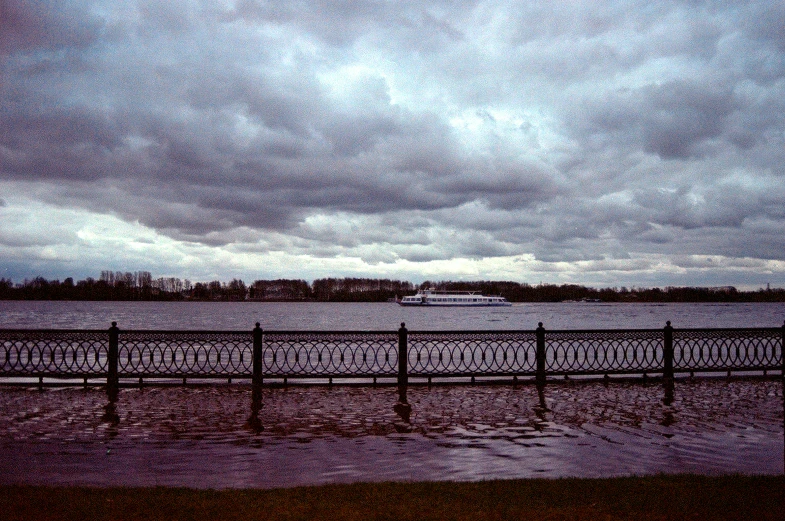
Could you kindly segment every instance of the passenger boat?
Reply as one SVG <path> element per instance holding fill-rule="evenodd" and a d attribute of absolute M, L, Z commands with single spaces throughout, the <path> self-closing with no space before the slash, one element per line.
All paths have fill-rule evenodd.
<path fill-rule="evenodd" d="M 511 306 L 511 303 L 501 296 L 485 296 L 473 291 L 445 291 L 430 289 L 418 290 L 416 295 L 403 297 L 398 303 L 403 306 L 461 306 L 465 307 L 486 306 Z"/>

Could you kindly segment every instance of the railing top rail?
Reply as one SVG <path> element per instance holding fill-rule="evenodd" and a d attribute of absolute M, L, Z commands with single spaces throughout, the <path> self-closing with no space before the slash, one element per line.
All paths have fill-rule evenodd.
<path fill-rule="evenodd" d="M 783 325 L 778 327 L 747 327 L 725 328 L 673 328 L 673 333 L 680 332 L 746 332 L 750 331 L 763 332 L 781 332 L 783 329 Z"/>
<path fill-rule="evenodd" d="M 355 334 L 386 335 L 397 335 L 400 330 L 315 330 L 311 329 L 305 330 L 282 330 L 261 328 L 265 335 L 301 335 L 305 334 L 328 335 Z M 198 330 L 120 329 L 120 334 L 251 334 L 254 329 L 240 330 Z M 529 330 L 407 330 L 410 335 L 415 334 L 505 334 L 536 333 L 535 329 Z M 44 331 L 31 329 L 26 331 Z M 108 330 L 96 330 L 101 333 Z M 66 331 L 64 330 L 51 330 L 55 331 Z M 617 330 L 621 331 L 632 331 L 630 330 Z"/>
<path fill-rule="evenodd" d="M 261 328 L 265 334 L 286 335 L 319 334 L 331 335 L 352 334 L 387 335 L 398 334 L 399 330 L 280 330 Z M 127 329 L 119 328 L 118 333 L 123 334 L 186 334 L 190 335 L 199 334 L 224 334 L 243 335 L 253 333 L 253 328 L 241 330 L 207 330 Z M 407 330 L 410 335 L 469 334 L 535 334 L 537 329 L 506 329 L 502 330 L 488 329 L 481 330 L 473 329 L 471 330 Z M 544 329 L 548 334 L 593 333 L 651 333 L 662 332 L 664 328 L 628 328 L 606 329 Z M 13 333 L 48 333 L 52 334 L 73 333 L 105 333 L 110 329 L 78 329 L 70 328 L 66 329 L 48 328 L 0 328 L 0 334 Z M 673 332 L 743 332 L 748 331 L 771 332 L 782 331 L 783 326 L 776 327 L 746 327 L 724 328 L 672 328 Z"/>
<path fill-rule="evenodd" d="M 125 329 L 119 328 L 119 335 L 138 334 L 167 334 L 172 335 L 185 334 L 189 335 L 200 334 L 206 334 L 213 335 L 217 334 L 230 335 L 248 335 L 252 334 L 253 329 L 241 330 L 178 330 L 156 329 Z"/>
<path fill-rule="evenodd" d="M 254 329 L 236 330 L 181 330 L 159 329 L 125 329 L 119 328 L 118 331 L 121 335 L 126 334 L 169 334 L 173 335 L 182 334 L 194 335 L 195 334 L 223 334 L 248 335 L 252 333 Z M 356 334 L 389 335 L 398 334 L 398 330 L 280 330 L 262 329 L 265 334 L 279 334 L 283 335 L 306 334 L 323 334 L 327 335 Z M 50 333 L 54 334 L 63 333 L 107 333 L 110 328 L 102 329 L 58 329 L 50 328 L 44 329 L 22 328 L 0 328 L 0 334 L 7 333 Z M 452 332 L 463 333 L 469 331 L 454 331 Z"/>
<path fill-rule="evenodd" d="M 71 333 L 78 333 L 82 334 L 87 333 L 106 334 L 109 328 L 101 329 L 67 329 L 45 328 L 0 328 L 0 334 L 9 333 L 20 333 L 24 334 L 35 333 L 50 333 L 54 334 Z"/>
<path fill-rule="evenodd" d="M 662 333 L 664 328 L 635 328 L 613 329 L 551 329 L 545 328 L 546 333 L 551 334 L 568 334 L 579 333 L 583 334 L 587 333 L 591 334 L 614 333 Z"/>
<path fill-rule="evenodd" d="M 384 335 L 398 334 L 399 330 L 278 330 L 261 328 L 265 335 L 301 335 L 305 334 L 326 335 L 357 334 Z M 536 329 L 497 330 L 493 329 L 453 330 L 413 330 L 407 329 L 409 335 L 469 334 L 497 334 L 501 335 L 510 334 L 536 334 Z M 158 330 L 120 329 L 120 334 L 249 334 L 254 330 Z M 557 330 L 545 329 L 549 333 L 592 333 L 615 332 L 662 332 L 662 328 L 655 329 L 577 329 Z M 757 328 L 744 328 L 745 331 Z M 726 329 L 716 329 L 721 331 Z"/>
<path fill-rule="evenodd" d="M 605 329 L 544 329 L 548 333 L 587 333 L 628 332 L 639 332 L 643 333 L 654 332 L 662 332 L 664 327 L 660 328 L 627 328 Z M 783 326 L 777 327 L 741 327 L 727 328 L 723 327 L 717 328 L 672 328 L 672 332 L 701 332 L 705 331 L 714 332 L 732 332 L 755 331 L 768 331 L 766 332 L 782 331 Z"/>
<path fill-rule="evenodd" d="M 326 334 L 330 335 L 349 334 L 360 334 L 383 335 L 397 335 L 399 331 L 397 330 L 281 330 L 263 329 L 264 334 L 287 335 L 312 334 Z"/>
<path fill-rule="evenodd" d="M 408 330 L 409 335 L 458 334 L 535 334 L 537 330 L 533 329 L 499 330 L 491 329 L 479 330 L 476 329 L 472 330 Z"/>

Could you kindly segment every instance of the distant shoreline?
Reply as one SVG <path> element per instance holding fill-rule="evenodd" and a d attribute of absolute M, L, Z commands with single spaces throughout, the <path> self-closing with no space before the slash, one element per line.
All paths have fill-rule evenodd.
<path fill-rule="evenodd" d="M 311 299 L 247 299 L 243 300 L 229 299 L 162 298 L 151 298 L 147 299 L 133 298 L 14 298 L 3 297 L 0 301 L 53 302 L 158 302 L 205 303 L 209 302 L 220 303 L 331 303 L 374 303 L 397 304 L 388 300 L 336 299 L 325 300 Z M 724 299 L 711 300 L 707 299 L 681 300 L 645 300 L 633 299 L 577 301 L 572 299 L 562 300 L 510 300 L 511 303 L 520 304 L 651 304 L 686 303 L 772 303 L 785 303 L 785 297 L 771 299 L 761 298 L 738 299 L 734 300 Z"/>
<path fill-rule="evenodd" d="M 187 302 L 202 303 L 206 302 L 225 303 L 378 303 L 397 304 L 387 299 L 350 298 L 311 299 L 290 299 L 280 298 L 258 299 L 195 298 L 174 296 L 167 296 L 144 298 L 32 298 L 24 296 L 6 296 L 0 297 L 0 301 L 57 302 Z M 607 300 L 599 299 L 576 300 L 572 299 L 557 300 L 547 299 L 513 300 L 506 298 L 509 302 L 518 304 L 535 303 L 568 304 L 646 304 L 669 303 L 780 303 L 785 302 L 785 292 L 778 291 L 772 295 L 762 295 L 741 293 L 737 298 L 674 298 L 646 299 L 621 297 Z"/>
<path fill-rule="evenodd" d="M 123 273 L 103 272 L 99 280 L 89 278 L 75 282 L 71 277 L 64 280 L 47 280 L 41 277 L 19 283 L 0 278 L 0 300 L 131 301 L 157 301 L 288 302 L 391 302 L 422 289 L 432 289 L 450 291 L 471 291 L 490 296 L 501 296 L 511 303 L 551 303 L 566 302 L 585 303 L 638 302 L 651 303 L 704 302 L 727 303 L 762 302 L 785 302 L 785 289 L 768 287 L 752 291 L 739 290 L 732 286 L 702 287 L 630 288 L 625 287 L 595 288 L 572 284 L 542 284 L 534 285 L 509 281 L 426 281 L 419 285 L 406 281 L 383 279 L 339 278 L 317 279 L 311 283 L 297 279 L 257 280 L 247 286 L 242 280 L 234 279 L 228 283 L 217 281 L 193 283 L 173 277 L 153 279 L 149 272 Z"/>

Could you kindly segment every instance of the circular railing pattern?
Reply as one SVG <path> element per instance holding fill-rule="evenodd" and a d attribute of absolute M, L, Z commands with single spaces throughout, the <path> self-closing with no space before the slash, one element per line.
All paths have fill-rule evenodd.
<path fill-rule="evenodd" d="M 249 377 L 252 372 L 253 356 L 253 344 L 251 332 L 163 332 L 129 331 L 119 333 L 118 358 L 118 373 L 119 377 L 130 376 L 177 376 L 200 377 L 214 376 L 229 377 Z"/>
<path fill-rule="evenodd" d="M 409 334 L 407 358 L 410 375 L 417 376 L 446 375 L 496 375 L 507 374 L 518 375 L 533 374 L 536 369 L 536 336 L 533 331 L 527 332 L 493 331 L 495 332 L 414 332 Z"/>
<path fill-rule="evenodd" d="M 592 331 L 546 331 L 546 372 L 561 374 L 641 373 L 661 371 L 663 366 L 663 330 L 632 330 L 622 331 L 594 330 Z"/>
<path fill-rule="evenodd" d="M 105 331 L 82 330 L 78 331 L 60 330 L 0 330 L 0 373 L 4 376 L 61 376 L 65 377 L 102 376 L 107 373 L 107 357 L 108 335 Z"/>
<path fill-rule="evenodd" d="M 155 331 L 120 331 L 118 335 L 118 377 L 251 377 L 253 373 L 253 332 Z M 399 332 L 265 332 L 261 333 L 262 377 L 360 377 L 397 376 Z M 501 376 L 532 375 L 536 373 L 537 333 L 533 331 L 449 331 L 445 332 L 407 332 L 407 373 L 412 376 Z M 657 373 L 664 370 L 665 330 L 622 330 L 552 331 L 544 330 L 545 374 Z M 108 372 L 109 330 L 0 330 L 0 377 L 106 377 Z M 783 328 L 750 328 L 746 329 L 706 329 L 672 330 L 674 371 L 777 370 L 782 368 Z"/>
<path fill-rule="evenodd" d="M 694 371 L 740 369 L 762 369 L 775 367 L 782 363 L 782 329 L 766 329 L 702 330 L 674 330 L 673 340 L 674 350 L 674 369 Z"/>
<path fill-rule="evenodd" d="M 398 333 L 388 332 L 263 332 L 263 377 L 300 376 L 392 376 L 397 375 L 398 359 Z"/>

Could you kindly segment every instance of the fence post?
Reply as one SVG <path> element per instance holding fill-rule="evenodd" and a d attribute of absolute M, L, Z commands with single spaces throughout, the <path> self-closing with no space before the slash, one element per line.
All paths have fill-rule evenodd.
<path fill-rule="evenodd" d="M 252 381 L 254 386 L 261 386 L 263 382 L 263 354 L 262 350 L 263 342 L 263 331 L 260 327 L 260 323 L 257 322 L 253 331 L 253 342 Z"/>
<path fill-rule="evenodd" d="M 663 377 L 667 379 L 672 379 L 674 375 L 673 362 L 674 355 L 673 340 L 673 329 L 670 321 L 667 321 L 663 332 L 664 334 L 663 356 L 664 360 Z"/>
<path fill-rule="evenodd" d="M 405 388 L 408 384 L 408 356 L 407 352 L 408 346 L 408 332 L 403 321 L 399 330 L 398 331 L 398 384 L 399 388 Z"/>
<path fill-rule="evenodd" d="M 398 334 L 398 358 L 399 362 L 398 373 L 398 401 L 392 409 L 398 414 L 402 421 L 393 423 L 397 432 L 411 432 L 410 419 L 412 408 L 407 399 L 408 371 L 408 331 L 405 325 L 402 321 Z"/>
<path fill-rule="evenodd" d="M 545 342 L 545 330 L 542 322 L 539 322 L 536 331 L 536 380 L 538 384 L 544 384 L 546 380 L 546 365 Z"/>
<path fill-rule="evenodd" d="M 785 320 L 781 329 L 781 375 L 784 383 L 785 381 Z M 784 404 L 785 402 L 785 392 L 784 394 Z"/>
<path fill-rule="evenodd" d="M 117 388 L 119 384 L 118 372 L 119 330 L 117 326 L 117 322 L 113 321 L 109 330 L 109 341 L 107 363 L 107 388 L 111 390 Z"/>

